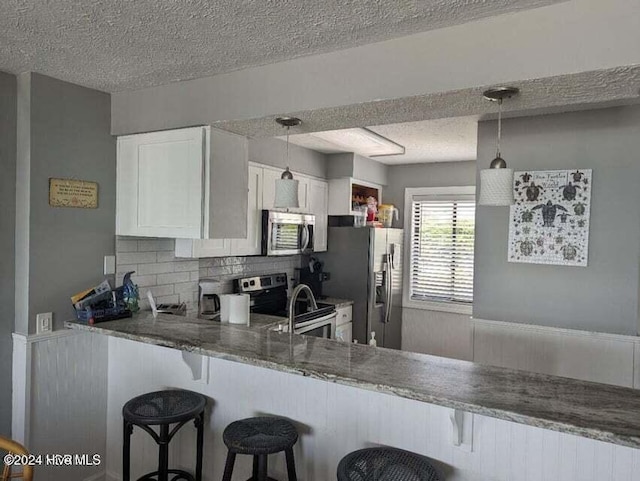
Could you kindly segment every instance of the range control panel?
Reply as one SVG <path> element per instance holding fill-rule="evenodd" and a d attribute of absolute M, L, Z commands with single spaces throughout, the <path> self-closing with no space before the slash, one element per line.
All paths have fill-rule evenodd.
<path fill-rule="evenodd" d="M 287 287 L 287 273 L 280 273 L 278 274 L 237 279 L 234 281 L 235 285 L 235 292 L 250 292 L 271 289 L 277 287 Z"/>

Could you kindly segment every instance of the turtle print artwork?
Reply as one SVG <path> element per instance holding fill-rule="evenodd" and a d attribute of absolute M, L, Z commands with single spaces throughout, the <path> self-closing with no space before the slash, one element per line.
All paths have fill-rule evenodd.
<path fill-rule="evenodd" d="M 588 262 L 588 251 L 592 173 L 591 169 L 539 171 L 514 172 L 514 192 L 515 202 L 510 209 L 508 262 L 574 266 L 586 266 Z"/>

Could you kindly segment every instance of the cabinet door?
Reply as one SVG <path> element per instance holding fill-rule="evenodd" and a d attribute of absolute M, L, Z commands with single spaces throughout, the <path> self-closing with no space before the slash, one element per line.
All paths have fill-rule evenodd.
<path fill-rule="evenodd" d="M 292 212 L 305 213 L 311 213 L 309 201 L 310 201 L 310 189 L 311 179 L 303 177 L 296 173 L 293 173 L 294 179 L 298 179 L 298 195 L 299 207 L 296 209 L 291 209 Z"/>
<path fill-rule="evenodd" d="M 204 127 L 193 128 L 128 136 L 118 138 L 117 161 L 117 187 L 116 234 L 150 237 L 190 238 L 201 238 L 203 231 L 203 190 L 206 132 Z"/>
<path fill-rule="evenodd" d="M 328 216 L 328 182 L 311 179 L 309 182 L 309 212 L 315 215 L 314 242 L 314 252 L 322 252 L 327 250 Z"/>
<path fill-rule="evenodd" d="M 264 168 L 263 175 L 263 209 L 270 210 L 274 209 L 275 198 L 276 180 L 281 178 L 282 170 L 278 170 L 270 168 Z M 298 180 L 298 197 L 299 207 L 289 209 L 290 212 L 299 213 L 310 213 L 309 206 L 309 189 L 311 179 L 300 174 L 292 171 L 292 174 L 295 180 Z M 277 210 L 282 210 L 278 208 Z"/>
<path fill-rule="evenodd" d="M 231 255 L 231 241 L 228 239 L 176 239 L 175 246 L 175 256 L 178 258 L 196 258 L 219 257 L 223 257 Z"/>
<path fill-rule="evenodd" d="M 352 306 L 351 305 L 337 309 L 336 310 L 336 325 L 338 326 L 352 322 Z"/>
<path fill-rule="evenodd" d="M 262 208 L 266 210 L 273 210 L 275 201 L 275 185 L 276 180 L 280 178 L 282 173 L 281 171 L 277 171 L 270 168 L 264 168 L 263 171 Z"/>
<path fill-rule="evenodd" d="M 248 168 L 249 174 L 248 197 L 247 228 L 247 239 L 231 239 L 231 255 L 261 255 L 261 235 L 263 186 L 263 169 L 252 165 Z"/>
<path fill-rule="evenodd" d="M 352 322 L 345 324 L 336 327 L 336 340 L 341 342 L 352 343 Z"/>

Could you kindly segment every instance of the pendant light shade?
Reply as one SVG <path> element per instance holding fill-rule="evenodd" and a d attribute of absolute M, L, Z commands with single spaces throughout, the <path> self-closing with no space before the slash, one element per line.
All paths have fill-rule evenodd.
<path fill-rule="evenodd" d="M 502 110 L 502 103 L 503 99 L 511 97 L 520 91 L 514 87 L 501 87 L 485 91 L 483 96 L 488 100 L 499 102 L 498 126 L 497 147 L 496 157 L 491 163 L 489 169 L 484 169 L 480 171 L 480 193 L 478 201 L 478 205 L 491 206 L 507 206 L 514 203 L 513 186 L 513 170 L 508 168 L 506 162 L 501 156 L 500 148 L 501 134 Z"/>
<path fill-rule="evenodd" d="M 274 208 L 299 208 L 298 189 L 299 181 L 294 179 L 288 167 L 287 166 L 280 179 L 276 179 L 275 197 Z"/>
<path fill-rule="evenodd" d="M 275 195 L 274 208 L 299 208 L 298 189 L 299 181 L 294 179 L 288 167 L 282 174 L 281 178 L 276 180 L 275 191 Z M 289 130 L 292 126 L 296 126 L 302 123 L 300 119 L 293 117 L 278 117 L 276 120 L 277 123 L 287 128 L 286 149 L 286 163 L 289 164 Z"/>
<path fill-rule="evenodd" d="M 480 170 L 480 182 L 481 186 L 478 204 L 486 206 L 505 206 L 513 204 L 514 200 L 513 191 L 513 170 L 508 168 L 493 169 L 492 168 Z"/>

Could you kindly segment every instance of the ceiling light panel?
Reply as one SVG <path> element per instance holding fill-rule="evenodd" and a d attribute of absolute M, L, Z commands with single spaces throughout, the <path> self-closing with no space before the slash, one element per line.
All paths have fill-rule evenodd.
<path fill-rule="evenodd" d="M 317 132 L 311 134 L 311 135 L 330 143 L 342 150 L 349 152 L 353 152 L 367 157 L 371 157 L 391 155 L 401 155 L 405 153 L 404 147 L 376 133 L 364 128 L 356 128 L 351 129 Z"/>

